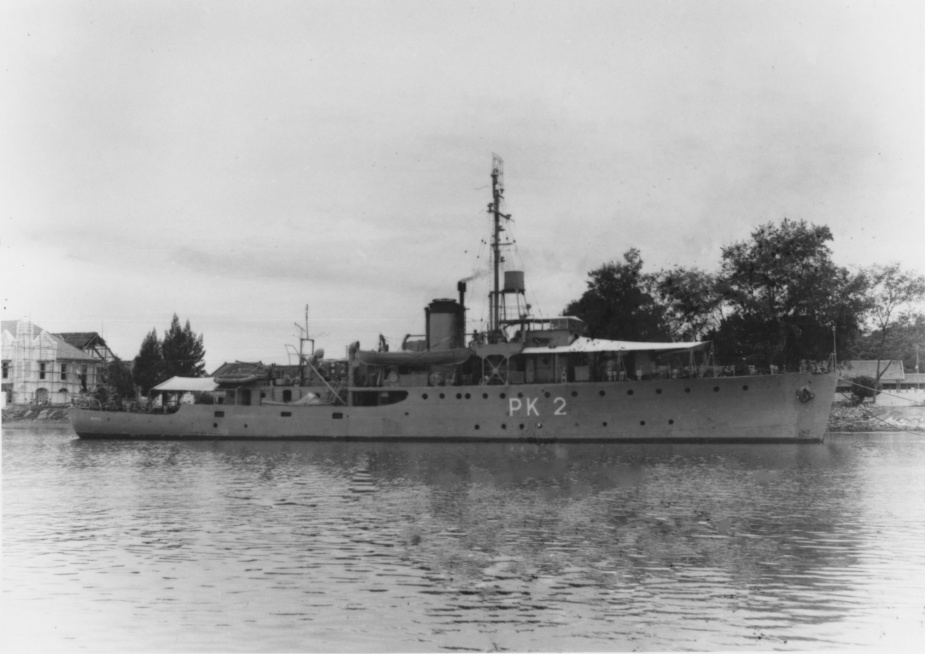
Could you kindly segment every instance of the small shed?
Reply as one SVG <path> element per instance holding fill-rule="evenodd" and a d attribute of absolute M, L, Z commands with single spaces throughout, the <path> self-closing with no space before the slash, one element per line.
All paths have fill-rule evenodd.
<path fill-rule="evenodd" d="M 839 374 L 838 391 L 848 391 L 852 385 L 846 379 L 862 376 L 877 378 L 878 360 L 848 360 L 839 364 Z M 880 360 L 879 369 L 881 373 L 879 381 L 884 388 L 898 388 L 904 382 L 906 377 L 902 360 Z"/>

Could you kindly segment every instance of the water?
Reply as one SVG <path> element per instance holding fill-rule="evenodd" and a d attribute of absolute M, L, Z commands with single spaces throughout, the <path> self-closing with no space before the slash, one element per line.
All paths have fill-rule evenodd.
<path fill-rule="evenodd" d="M 41 431 L 3 430 L 3 639 L 5 651 L 196 651 L 738 650 L 912 647 L 925 641 L 925 438 L 906 434 L 845 437 L 814 445 L 583 445 L 176 442 L 93 442 L 77 440 L 68 430 L 45 428 Z"/>

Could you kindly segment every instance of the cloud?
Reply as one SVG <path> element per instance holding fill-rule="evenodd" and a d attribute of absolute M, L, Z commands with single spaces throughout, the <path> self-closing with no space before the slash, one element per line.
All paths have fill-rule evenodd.
<path fill-rule="evenodd" d="M 638 246 L 648 267 L 717 265 L 721 245 L 745 238 L 756 225 L 789 216 L 832 227 L 836 262 L 863 265 L 890 258 L 924 271 L 921 5 L 913 2 L 855 5 L 783 2 L 676 2 L 454 4 L 382 3 L 357 8 L 336 3 L 272 4 L 256 12 L 245 3 L 13 3 L 4 22 L 5 144 L 0 163 L 5 189 L 0 273 L 19 282 L 6 293 L 13 315 L 26 311 L 124 328 L 129 351 L 154 324 L 167 323 L 174 310 L 217 331 L 207 342 L 211 357 L 234 358 L 236 323 L 255 345 L 279 342 L 306 301 L 323 330 L 350 335 L 380 328 L 416 329 L 427 300 L 455 295 L 456 281 L 487 267 L 489 172 L 492 151 L 505 158 L 506 210 L 514 215 L 510 265 L 525 268 L 528 290 L 548 316 L 582 293 L 587 271 Z M 473 307 L 488 295 L 479 278 L 469 286 Z M 85 327 L 60 323 L 61 332 Z"/>

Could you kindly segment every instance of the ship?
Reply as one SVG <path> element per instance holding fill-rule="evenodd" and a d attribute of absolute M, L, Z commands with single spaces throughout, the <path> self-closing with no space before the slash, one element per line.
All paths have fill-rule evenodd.
<path fill-rule="evenodd" d="M 341 358 L 327 359 L 306 332 L 300 340 L 296 367 L 243 362 L 226 363 L 208 379 L 172 379 L 157 389 L 166 400 L 156 406 L 111 408 L 93 403 L 71 408 L 72 429 L 83 439 L 137 439 L 210 440 L 237 439 L 555 442 L 822 442 L 835 393 L 836 377 L 819 369 L 788 372 L 745 366 L 718 366 L 709 341 L 675 342 L 641 342 L 593 338 L 584 321 L 574 316 L 536 317 L 525 300 L 524 271 L 502 269 L 505 225 L 512 217 L 503 212 L 503 162 L 495 155 L 492 165 L 491 233 L 491 278 L 487 325 L 467 332 L 466 281 L 457 283 L 458 298 L 436 298 L 424 308 L 424 334 L 405 336 L 399 349 L 391 350 L 383 337 L 375 349 L 362 349 L 358 341 L 350 344 Z M 196 401 L 176 401 L 183 394 Z"/>

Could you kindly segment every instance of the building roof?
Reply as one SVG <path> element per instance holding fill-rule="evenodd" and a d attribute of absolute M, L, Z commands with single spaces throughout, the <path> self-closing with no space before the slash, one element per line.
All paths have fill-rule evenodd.
<path fill-rule="evenodd" d="M 56 338 L 58 345 L 56 357 L 59 361 L 62 359 L 84 361 L 97 362 L 100 360 L 95 357 L 89 355 L 65 342 L 62 340 Z M 53 339 L 56 336 L 51 335 Z"/>
<path fill-rule="evenodd" d="M 239 361 L 231 363 L 226 362 L 213 373 L 212 377 L 220 384 L 235 383 L 243 383 L 259 379 L 269 379 L 270 368 L 261 362 L 242 362 Z"/>
<path fill-rule="evenodd" d="M 68 333 L 63 333 L 53 334 L 58 338 L 62 339 L 74 347 L 82 350 L 87 347 L 93 345 L 108 347 L 104 339 L 96 332 L 72 332 Z"/>
<path fill-rule="evenodd" d="M 20 322 L 24 322 L 28 325 L 32 326 L 36 332 L 44 331 L 35 325 L 28 322 L 29 321 L 9 320 L 4 320 L 0 322 L 0 330 L 9 332 L 11 335 L 15 336 L 17 332 L 17 326 Z"/>
<path fill-rule="evenodd" d="M 925 384 L 925 372 L 906 372 L 904 381 L 907 383 L 918 384 Z"/>
<path fill-rule="evenodd" d="M 851 377 L 866 376 L 875 378 L 877 374 L 878 361 L 874 360 L 851 360 L 840 363 L 841 373 L 841 377 Z M 901 381 L 905 379 L 903 360 L 881 360 L 879 363 L 881 373 L 880 382 L 892 382 Z"/>
<path fill-rule="evenodd" d="M 17 335 L 17 327 L 20 322 L 24 322 L 31 333 L 35 336 L 45 333 L 56 342 L 57 347 L 56 356 L 58 360 L 98 362 L 98 359 L 83 352 L 55 334 L 48 332 L 37 325 L 28 321 L 22 321 L 10 320 L 0 322 L 0 330 L 8 332 L 14 339 Z"/>

